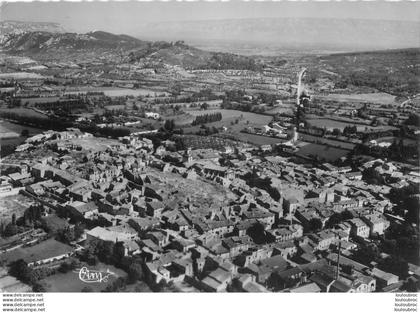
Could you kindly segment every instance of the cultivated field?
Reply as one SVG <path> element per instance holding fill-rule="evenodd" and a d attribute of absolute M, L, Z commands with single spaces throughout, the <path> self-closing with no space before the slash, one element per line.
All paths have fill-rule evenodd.
<path fill-rule="evenodd" d="M 206 126 L 219 128 L 224 127 L 228 128 L 228 133 L 238 133 L 246 127 L 260 127 L 268 124 L 272 120 L 271 116 L 264 115 L 248 112 L 244 112 L 236 110 L 215 109 L 211 110 L 199 110 L 187 111 L 192 116 L 191 121 L 192 122 L 196 116 L 207 114 L 220 113 L 222 114 L 222 119 L 223 120 L 211 123 L 207 123 Z M 193 133 L 199 130 L 200 126 L 195 126 L 193 127 L 188 127 L 184 129 L 184 133 Z"/>
<path fill-rule="evenodd" d="M 333 162 L 344 156 L 348 154 L 348 150 L 337 148 L 319 144 L 304 142 L 300 144 L 300 149 L 296 154 L 300 156 L 310 157 L 313 156 L 317 156 L 319 159 Z"/>
<path fill-rule="evenodd" d="M 366 125 L 358 124 L 350 123 L 352 122 L 339 121 L 326 118 L 317 118 L 313 119 L 307 119 L 307 122 L 312 126 L 322 128 L 326 127 L 327 130 L 332 130 L 335 128 L 342 130 L 346 127 L 356 125 L 358 131 L 366 131 L 366 129 L 371 130 L 384 130 L 395 129 L 395 127 L 389 126 L 380 126 L 374 127 Z"/>
<path fill-rule="evenodd" d="M 93 87 L 89 88 L 87 87 L 85 88 L 78 88 L 77 90 L 64 92 L 67 94 L 78 94 L 90 92 L 104 92 L 105 95 L 110 97 L 133 96 L 149 96 L 151 97 L 166 96 L 169 94 L 162 91 L 158 91 L 147 89 L 139 89 L 119 88 L 115 87 L 111 88 L 107 87 Z"/>
<path fill-rule="evenodd" d="M 361 102 L 365 103 L 384 104 L 396 104 L 395 96 L 391 95 L 387 93 L 364 93 L 362 94 L 329 94 L 325 96 L 321 95 L 317 95 L 316 98 L 322 100 L 342 102 Z"/>
<path fill-rule="evenodd" d="M 29 135 L 32 136 L 34 135 L 42 132 L 42 130 L 35 128 L 17 124 L 9 122 L 10 121 L 0 120 L 0 139 L 11 138 L 19 137 L 21 134 L 22 130 L 26 130 L 25 129 L 29 131 Z"/>

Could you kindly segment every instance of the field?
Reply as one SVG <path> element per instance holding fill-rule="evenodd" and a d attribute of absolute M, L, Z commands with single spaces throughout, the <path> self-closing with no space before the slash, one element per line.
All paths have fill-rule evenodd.
<path fill-rule="evenodd" d="M 382 142 L 386 142 L 393 143 L 396 139 L 398 143 L 400 140 L 400 138 L 392 137 L 382 137 L 374 140 L 379 143 Z M 414 139 L 408 138 L 404 138 L 403 140 L 403 144 L 407 146 L 410 145 L 416 145 L 417 143 L 418 142 Z"/>
<path fill-rule="evenodd" d="M 105 95 L 110 97 L 133 96 L 148 96 L 153 97 L 162 96 L 166 96 L 167 94 L 166 92 L 147 89 L 137 89 L 119 88 L 115 87 L 111 88 L 107 87 L 103 87 L 83 88 L 81 87 L 74 91 L 65 92 L 65 94 L 75 94 L 91 92 L 104 92 Z"/>
<path fill-rule="evenodd" d="M 350 123 L 348 123 L 344 121 L 339 121 L 326 118 L 317 118 L 315 119 L 307 119 L 307 122 L 312 126 L 318 127 L 322 128 L 326 126 L 327 130 L 332 130 L 335 128 L 342 130 L 347 126 L 351 126 L 356 125 L 358 131 L 365 131 L 366 129 L 371 130 L 384 130 L 395 129 L 395 127 L 389 126 L 380 126 L 374 127 L 366 125 Z"/>
<path fill-rule="evenodd" d="M 300 144 L 300 149 L 296 154 L 299 156 L 303 156 L 308 157 L 315 156 L 319 157 L 319 159 L 327 161 L 333 162 L 346 155 L 349 151 L 347 150 L 314 143 L 309 143 L 305 142 Z"/>
<path fill-rule="evenodd" d="M 25 72 L 16 72 L 14 73 L 0 73 L 0 79 L 17 79 L 15 80 L 24 79 L 43 79 L 47 77 L 35 73 Z"/>
<path fill-rule="evenodd" d="M 269 110 L 266 110 L 265 113 L 271 115 L 282 114 L 280 113 L 292 114 L 294 110 L 295 104 L 289 105 L 285 104 L 287 105 L 283 105 L 275 107 Z"/>
<path fill-rule="evenodd" d="M 303 134 L 299 133 L 299 137 L 301 140 L 316 144 L 320 144 L 327 145 L 334 147 L 350 150 L 354 149 L 355 145 L 354 143 L 345 142 L 318 137 L 306 134 Z"/>
<path fill-rule="evenodd" d="M 266 125 L 272 120 L 271 116 L 264 115 L 248 112 L 244 112 L 236 110 L 215 109 L 211 110 L 192 110 L 187 112 L 192 116 L 195 116 L 207 114 L 220 113 L 222 114 L 222 119 L 223 120 L 211 123 L 207 123 L 206 126 L 219 128 L 224 127 L 228 128 L 227 133 L 233 134 L 231 133 L 237 134 L 245 128 L 250 126 L 259 127 Z M 200 126 L 196 126 L 192 127 L 183 128 L 185 133 L 193 133 L 199 130 Z M 191 123 L 194 119 L 194 117 L 191 117 Z"/>
<path fill-rule="evenodd" d="M 44 118 L 48 118 L 47 116 L 41 113 L 37 112 L 32 109 L 26 108 L 21 108 L 23 107 L 19 108 L 0 108 L 0 113 L 13 113 L 17 114 L 21 116 L 33 117 Z"/>
<path fill-rule="evenodd" d="M 318 95 L 316 97 L 321 100 L 333 101 L 342 102 L 360 102 L 364 103 L 385 104 L 396 104 L 395 98 L 396 97 L 387 93 L 364 93 L 362 94 L 330 94 L 326 96 Z"/>
<path fill-rule="evenodd" d="M 29 131 L 29 136 L 32 136 L 41 133 L 42 131 L 43 130 L 39 129 L 18 124 L 3 120 L 0 119 L 0 139 L 9 138 L 15 138 L 20 136 L 23 129 L 24 130 L 25 129 Z"/>
<path fill-rule="evenodd" d="M 91 266 L 85 265 L 89 270 L 97 270 L 102 272 L 106 272 L 108 268 L 112 272 L 116 274 L 116 277 L 112 276 L 106 284 L 105 282 L 99 283 L 86 283 L 80 280 L 77 272 L 73 272 L 71 271 L 64 274 L 62 273 L 58 273 L 50 276 L 44 279 L 47 285 L 47 292 L 80 292 L 83 288 L 88 286 L 95 292 L 99 292 L 103 290 L 118 277 L 125 277 L 127 274 L 122 270 L 110 265 L 100 263 L 95 266 Z"/>
<path fill-rule="evenodd" d="M 71 142 L 82 147 L 83 149 L 90 150 L 96 152 L 103 151 L 107 149 L 109 145 L 114 144 L 120 145 L 118 144 L 120 143 L 116 140 L 105 138 L 98 137 L 95 137 L 91 138 L 80 138 L 71 139 Z"/>
<path fill-rule="evenodd" d="M 284 139 L 271 137 L 253 134 L 247 133 L 237 133 L 235 136 L 242 141 L 253 144 L 258 145 L 265 145 L 269 144 L 269 145 L 281 143 L 288 141 Z"/>
<path fill-rule="evenodd" d="M 7 223 L 10 222 L 14 212 L 18 216 L 22 215 L 25 210 L 35 202 L 30 198 L 19 194 L 0 198 L 0 222 L 3 221 Z"/>

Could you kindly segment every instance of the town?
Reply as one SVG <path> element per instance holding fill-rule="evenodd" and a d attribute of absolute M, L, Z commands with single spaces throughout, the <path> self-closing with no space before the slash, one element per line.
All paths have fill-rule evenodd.
<path fill-rule="evenodd" d="M 210 56 L 181 42 L 148 44 L 151 55 L 141 57 L 134 52 L 122 57 L 105 50 L 79 51 L 77 56 L 52 56 L 54 45 L 66 40 L 96 44 L 105 37 L 132 48 L 144 44 L 102 32 L 83 34 L 43 34 L 42 54 L 14 55 L 25 35 L 39 40 L 42 33 L 8 34 L 3 43 L 0 68 L 0 133 L 2 141 L 0 167 L 0 292 L 277 292 L 295 293 L 310 292 L 417 292 L 420 288 L 419 237 L 420 174 L 419 159 L 420 111 L 418 85 L 401 73 L 400 55 L 417 62 L 419 50 L 377 53 L 377 59 L 390 58 L 396 68 L 395 79 L 379 90 L 380 78 L 370 54 L 360 54 L 358 61 L 372 64 L 372 76 L 345 75 L 339 68 L 354 55 L 324 56 L 321 61 L 305 55 L 285 60 L 216 54 L 205 64 L 170 63 L 165 53 L 200 54 L 202 59 Z M 83 267 L 111 273 L 108 283 L 82 284 L 77 273 Z M 76 61 L 83 53 L 83 61 Z"/>

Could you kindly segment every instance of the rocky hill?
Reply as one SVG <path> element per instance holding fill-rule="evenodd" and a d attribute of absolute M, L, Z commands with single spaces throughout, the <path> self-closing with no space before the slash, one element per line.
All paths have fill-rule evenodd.
<path fill-rule="evenodd" d="M 118 35 L 101 31 L 90 32 L 85 34 L 69 33 L 56 33 L 40 31 L 35 32 L 13 33 L 5 35 L 1 44 L 3 51 L 7 53 L 29 56 L 35 59 L 43 60 L 48 59 L 76 59 L 91 56 L 102 59 L 106 58 L 112 62 L 127 63 L 133 63 L 145 61 L 180 66 L 187 69 L 239 69 L 258 70 L 262 67 L 251 58 L 233 54 L 204 51 L 190 46 L 181 41 L 173 42 L 156 41 L 158 42 L 145 41 L 125 35 Z"/>

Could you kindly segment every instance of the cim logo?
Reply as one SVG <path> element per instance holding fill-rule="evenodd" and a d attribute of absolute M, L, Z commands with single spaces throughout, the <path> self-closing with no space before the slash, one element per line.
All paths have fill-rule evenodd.
<path fill-rule="evenodd" d="M 100 283 L 104 282 L 104 283 L 108 282 L 110 276 L 115 276 L 116 274 L 108 269 L 106 270 L 108 271 L 104 272 L 94 270 L 90 270 L 86 267 L 82 267 L 80 270 L 76 270 L 72 272 L 78 273 L 79 277 L 80 280 L 86 283 Z"/>

